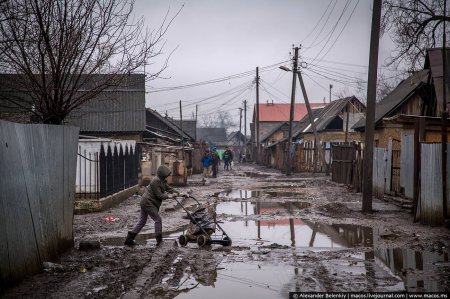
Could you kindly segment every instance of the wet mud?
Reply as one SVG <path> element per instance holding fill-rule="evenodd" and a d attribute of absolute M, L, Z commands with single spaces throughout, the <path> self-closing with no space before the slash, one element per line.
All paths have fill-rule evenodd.
<path fill-rule="evenodd" d="M 185 200 L 182 207 L 174 202 L 164 202 L 161 211 L 165 241 L 162 246 L 155 246 L 153 221 L 149 221 L 137 238 L 138 246 L 128 247 L 123 245 L 124 237 L 137 221 L 139 214 L 138 198 L 133 197 L 105 212 L 74 216 L 75 247 L 56 260 L 42 273 L 31 277 L 3 292 L 1 296 L 7 298 L 244 298 L 287 298 L 290 291 L 314 292 L 319 291 L 408 291 L 412 292 L 435 291 L 450 291 L 449 230 L 441 227 L 427 227 L 413 222 L 411 214 L 391 204 L 374 199 L 374 214 L 362 214 L 361 209 L 361 194 L 349 192 L 344 186 L 330 182 L 330 178 L 321 174 L 295 174 L 288 178 L 273 170 L 247 164 L 236 164 L 232 171 L 219 171 L 218 179 L 208 179 L 204 185 L 193 184 L 179 190 L 184 192 L 190 189 L 200 202 L 214 205 L 219 225 L 233 241 L 231 246 L 216 244 L 199 247 L 195 241 L 183 247 L 178 244 L 178 237 L 185 233 L 189 224 L 184 207 L 192 212 L 197 206 L 194 200 Z M 77 250 L 80 240 L 99 240 L 101 249 Z M 201 181 L 201 175 L 195 175 L 190 179 L 194 182 Z M 212 238 L 222 238 L 218 229 Z M 117 220 L 111 222 L 103 221 L 107 216 Z"/>

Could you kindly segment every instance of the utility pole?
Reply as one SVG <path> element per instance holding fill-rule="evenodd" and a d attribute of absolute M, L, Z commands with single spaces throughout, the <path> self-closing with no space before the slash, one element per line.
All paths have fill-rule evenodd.
<path fill-rule="evenodd" d="M 256 67 L 256 115 L 257 113 L 256 120 L 256 148 L 257 146 L 256 153 L 256 162 L 259 163 L 260 161 L 260 144 L 259 146 L 260 138 L 260 120 L 259 101 L 259 67 Z"/>
<path fill-rule="evenodd" d="M 315 123 L 314 118 L 311 107 L 310 106 L 309 100 L 304 83 L 302 76 L 300 71 L 297 71 L 297 73 L 301 87 L 303 94 L 308 113 L 309 120 L 314 134 L 315 140 L 315 144 L 316 150 L 320 156 L 321 159 L 324 166 L 325 166 L 326 174 L 327 176 L 329 173 L 329 168 L 325 158 L 325 154 L 323 149 L 320 145 L 320 144 Z"/>
<path fill-rule="evenodd" d="M 194 132 L 195 136 L 195 143 L 197 140 L 197 125 L 198 109 L 198 105 L 196 104 L 195 120 L 195 134 Z"/>
<path fill-rule="evenodd" d="M 247 135 L 247 124 L 246 120 L 247 108 L 247 100 L 244 100 L 244 154 L 245 160 L 247 157 L 247 139 L 246 141 Z"/>
<path fill-rule="evenodd" d="M 333 87 L 333 86 L 331 83 L 329 86 L 329 103 L 331 103 L 331 91 Z"/>
<path fill-rule="evenodd" d="M 448 217 L 447 212 L 447 150 L 448 152 L 447 145 L 448 136 L 447 131 L 447 123 L 448 113 L 447 108 L 446 89 L 447 82 L 446 78 L 447 76 L 446 72 L 447 68 L 446 53 L 446 23 L 444 20 L 443 24 L 444 31 L 443 32 L 443 48 L 442 52 L 443 66 L 443 109 L 441 121 L 442 125 L 442 177 L 443 199 L 443 208 L 444 216 L 445 221 Z M 444 19 L 446 18 L 446 0 L 444 0 Z"/>
<path fill-rule="evenodd" d="M 185 159 L 184 146 L 184 135 L 183 126 L 182 109 L 182 104 L 180 99 L 179 103 L 180 111 L 180 120 L 181 136 L 181 142 L 182 152 L 182 156 L 183 160 Z"/>
<path fill-rule="evenodd" d="M 290 114 L 289 123 L 288 142 L 288 146 L 286 163 L 286 174 L 287 176 L 291 175 L 292 162 L 291 157 L 292 130 L 292 126 L 294 115 L 295 98 L 296 84 L 296 74 L 298 67 L 298 52 L 299 48 L 295 46 L 294 51 L 294 57 L 292 73 L 293 72 L 292 86 L 291 95 Z"/>
<path fill-rule="evenodd" d="M 363 189 L 362 212 L 365 213 L 372 213 L 373 178 L 373 145 L 374 139 L 375 117 L 376 90 L 379 40 L 382 0 L 373 0 L 373 6 L 372 23 L 370 45 L 369 63 L 368 78 L 367 99 L 366 124 L 365 129 L 365 150 L 364 157 L 363 180 Z"/>
<path fill-rule="evenodd" d="M 346 106 L 346 119 L 345 136 L 345 142 L 348 142 L 348 136 L 349 128 L 348 130 L 349 122 L 349 106 L 350 102 L 348 102 Z"/>
<path fill-rule="evenodd" d="M 242 112 L 243 108 L 239 108 L 240 114 L 239 130 L 238 143 L 239 147 L 241 145 L 240 136 L 242 134 L 241 130 L 242 126 Z"/>

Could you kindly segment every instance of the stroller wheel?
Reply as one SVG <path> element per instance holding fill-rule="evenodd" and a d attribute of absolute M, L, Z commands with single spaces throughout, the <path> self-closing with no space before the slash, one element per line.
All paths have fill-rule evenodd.
<path fill-rule="evenodd" d="M 230 246 L 232 245 L 232 241 L 229 237 L 225 237 L 224 239 L 225 243 L 224 241 L 224 246 Z"/>
<path fill-rule="evenodd" d="M 188 240 L 187 236 L 183 234 L 184 235 L 180 235 L 178 239 L 178 241 L 181 247 L 182 245 L 183 247 L 187 245 L 188 241 Z"/>
<path fill-rule="evenodd" d="M 197 237 L 197 243 L 199 247 L 203 247 L 209 243 L 209 238 L 206 236 L 202 234 Z"/>

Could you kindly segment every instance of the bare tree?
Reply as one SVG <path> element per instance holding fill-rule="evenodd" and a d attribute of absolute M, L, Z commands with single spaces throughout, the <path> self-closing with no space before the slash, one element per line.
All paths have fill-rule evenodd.
<path fill-rule="evenodd" d="M 168 11 L 159 27 L 151 30 L 145 26 L 143 18 L 136 18 L 133 14 L 134 0 L 10 0 L 0 2 L 0 71 L 10 75 L 11 80 L 4 80 L 2 89 L 15 92 L 3 93 L 0 103 L 18 110 L 33 114 L 41 123 L 60 124 L 76 108 L 98 95 L 107 88 L 114 86 L 121 86 L 126 78 L 126 74 L 145 70 L 145 64 L 154 63 L 154 58 L 162 54 L 164 43 L 164 36 L 179 11 L 171 19 Z M 160 67 L 146 74 L 146 80 L 156 79 L 167 66 L 167 59 Z M 8 94 L 15 96 L 4 96 Z"/>
<path fill-rule="evenodd" d="M 388 65 L 398 65 L 403 62 L 411 70 L 416 70 L 422 67 L 427 48 L 437 47 L 441 47 L 443 35 L 443 24 L 450 21 L 449 13 L 444 14 L 444 0 L 385 0 L 383 3 L 383 9 L 382 28 L 384 33 L 389 33 L 396 46 L 396 50 L 391 57 Z"/>
<path fill-rule="evenodd" d="M 237 123 L 232 119 L 231 114 L 227 111 L 222 111 L 212 114 L 208 114 L 201 117 L 201 127 L 208 128 L 224 128 L 228 130 L 229 129 L 237 126 Z"/>

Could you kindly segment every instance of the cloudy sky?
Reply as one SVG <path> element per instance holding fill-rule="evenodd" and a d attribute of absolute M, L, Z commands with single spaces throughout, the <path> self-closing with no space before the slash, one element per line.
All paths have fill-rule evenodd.
<path fill-rule="evenodd" d="M 279 103 L 290 103 L 292 74 L 279 69 L 280 65 L 291 66 L 292 45 L 301 46 L 300 59 L 303 63 L 302 71 L 310 102 L 329 101 L 329 87 L 332 83 L 332 100 L 340 94 L 357 94 L 360 86 L 355 82 L 367 80 L 371 18 L 371 1 L 363 0 L 244 0 L 192 0 L 186 1 L 170 0 L 137 0 L 135 10 L 137 15 L 143 15 L 149 28 L 158 28 L 169 9 L 169 18 L 182 9 L 171 25 L 165 37 L 164 54 L 147 66 L 147 71 L 156 70 L 169 53 L 173 51 L 167 68 L 162 75 L 166 78 L 147 82 L 146 106 L 179 119 L 179 100 L 183 103 L 183 118 L 192 118 L 197 103 L 199 123 L 206 116 L 228 111 L 237 122 L 244 99 L 248 101 L 247 119 L 251 119 L 251 112 L 256 99 L 254 79 L 256 66 L 260 67 L 260 103 L 272 102 Z M 379 69 L 391 77 L 398 74 L 382 67 L 392 48 L 392 43 L 388 37 L 383 37 L 380 43 Z M 300 88 L 297 80 L 296 102 L 304 103 Z M 359 90 L 359 94 L 365 94 L 364 90 Z"/>

